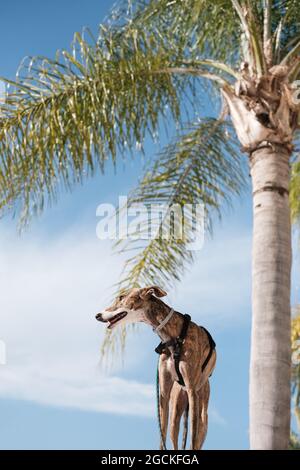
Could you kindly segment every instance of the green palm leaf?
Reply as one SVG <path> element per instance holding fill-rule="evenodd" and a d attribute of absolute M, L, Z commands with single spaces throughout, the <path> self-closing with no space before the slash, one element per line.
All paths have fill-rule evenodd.
<path fill-rule="evenodd" d="M 183 209 L 186 204 L 203 204 L 206 219 L 205 228 L 211 228 L 211 219 L 214 213 L 221 215 L 221 209 L 224 203 L 230 204 L 231 198 L 241 192 L 245 185 L 245 167 L 229 124 L 223 121 L 214 119 L 206 119 L 198 123 L 188 126 L 183 133 L 172 143 L 163 149 L 152 168 L 148 170 L 138 186 L 130 195 L 128 201 L 128 207 L 138 204 L 143 204 L 149 209 L 155 205 L 162 205 L 168 207 L 176 205 Z M 190 243 L 193 239 L 193 214 L 187 211 L 188 220 L 184 219 L 185 226 L 184 237 L 164 237 L 166 219 L 158 217 L 150 218 L 157 236 L 143 243 L 140 237 L 147 236 L 149 226 L 147 221 L 137 233 L 131 233 L 131 239 L 118 241 L 117 246 L 122 251 L 133 251 L 133 256 L 126 262 L 123 278 L 118 286 L 119 290 L 154 284 L 165 287 L 175 281 L 180 279 L 186 268 L 194 259 L 196 251 L 190 251 Z M 107 353 L 109 348 L 118 344 L 122 346 L 122 342 L 125 337 L 126 328 L 121 333 L 109 334 L 103 345 L 103 352 Z"/>
<path fill-rule="evenodd" d="M 6 80 L 11 86 L 4 102 L 0 103 L 0 214 L 10 209 L 21 212 L 24 222 L 35 212 L 42 209 L 45 201 L 56 199 L 60 186 L 68 189 L 99 168 L 103 171 L 107 158 L 115 160 L 117 155 L 142 146 L 146 133 L 155 137 L 162 120 L 182 120 L 182 97 L 195 90 L 195 75 L 211 79 L 221 86 L 240 78 L 233 65 L 250 57 L 254 68 L 263 73 L 265 69 L 264 45 L 271 37 L 275 63 L 292 64 L 290 79 L 295 80 L 300 74 L 300 65 L 297 59 L 300 41 L 300 12 L 298 0 L 259 1 L 241 0 L 137 0 L 133 2 L 126 0 L 112 12 L 106 25 L 100 25 L 97 39 L 87 30 L 81 35 L 76 32 L 71 50 L 58 53 L 55 60 L 39 57 L 25 59 L 21 65 L 16 81 Z"/>
<path fill-rule="evenodd" d="M 272 31 L 274 42 L 276 64 L 277 63 L 281 62 L 300 40 L 300 5 L 298 0 L 278 0 L 272 2 Z"/>
<path fill-rule="evenodd" d="M 103 171 L 107 159 L 112 158 L 114 162 L 117 154 L 135 150 L 136 146 L 142 146 L 146 133 L 155 136 L 163 119 L 180 121 L 180 105 L 182 94 L 194 89 L 194 75 L 201 75 L 214 80 L 221 84 L 226 83 L 225 76 L 235 76 L 234 71 L 228 66 L 216 61 L 196 60 L 198 52 L 204 51 L 204 30 L 207 38 L 211 37 L 211 49 L 215 48 L 218 34 L 225 31 L 229 24 L 224 22 L 229 1 L 219 2 L 218 7 L 213 7 L 210 2 L 195 2 L 195 7 L 191 13 L 188 2 L 174 1 L 170 10 L 168 1 L 137 2 L 131 17 L 122 22 L 116 13 L 113 23 L 108 26 L 101 26 L 97 40 L 86 30 L 85 35 L 75 34 L 70 53 L 64 50 L 58 53 L 55 60 L 40 57 L 26 58 L 21 64 L 16 81 L 5 80 L 10 86 L 5 99 L 0 105 L 0 214 L 10 209 L 21 212 L 21 222 L 26 222 L 35 213 L 42 210 L 45 201 L 55 200 L 61 186 L 68 189 L 99 168 Z M 210 15 L 212 7 L 221 26 L 218 31 L 210 26 L 211 22 L 205 21 L 205 15 Z M 203 21 L 203 31 L 197 23 Z M 214 56 L 222 57 L 223 52 Z"/>
<path fill-rule="evenodd" d="M 229 203 L 232 194 L 239 194 L 244 182 L 242 162 L 238 148 L 233 139 L 227 123 L 212 119 L 206 119 L 202 122 L 186 128 L 184 134 L 180 136 L 160 153 L 152 169 L 146 173 L 139 186 L 133 191 L 128 200 L 128 206 L 135 204 L 144 204 L 148 206 L 159 204 L 163 204 L 167 206 L 201 203 L 204 207 L 207 219 L 206 228 L 211 226 L 210 216 L 214 209 L 220 216 L 223 202 Z M 148 243 L 142 251 L 128 261 L 127 266 L 130 270 L 121 283 L 121 287 L 125 288 L 135 285 L 142 285 L 154 283 L 163 286 L 180 277 L 180 273 L 184 270 L 185 263 L 193 260 L 193 253 L 188 250 L 188 244 L 192 238 L 192 234 L 181 240 L 174 238 L 167 240 L 159 236 Z M 136 241 L 120 242 L 122 249 L 134 248 Z M 153 219 L 156 224 L 155 230 L 160 234 L 163 222 Z M 146 223 L 145 230 L 149 229 Z M 191 230 L 193 225 L 189 224 Z"/>
<path fill-rule="evenodd" d="M 121 44 L 115 43 L 113 36 L 107 32 L 103 34 L 101 46 L 97 44 L 91 45 L 76 33 L 72 55 L 64 50 L 55 62 L 44 58 L 34 58 L 24 62 L 17 82 L 13 83 L 6 100 L 0 107 L 0 188 L 1 194 L 0 207 L 23 207 L 25 219 L 29 216 L 33 209 L 42 205 L 45 195 L 53 199 L 57 185 L 61 183 L 68 187 L 86 175 L 92 174 L 97 166 L 103 169 L 106 159 L 110 156 L 115 160 L 118 151 L 133 150 L 138 142 L 142 143 L 146 133 L 154 134 L 157 130 L 159 119 L 165 115 L 167 105 L 174 119 L 179 118 L 179 98 L 182 83 L 186 83 L 187 78 L 174 80 L 170 74 L 154 73 L 164 69 L 166 64 L 170 65 L 172 52 L 167 53 L 159 43 L 154 44 L 144 35 L 140 34 L 138 41 L 133 30 L 123 38 Z M 147 86 L 143 85 L 147 76 Z"/>

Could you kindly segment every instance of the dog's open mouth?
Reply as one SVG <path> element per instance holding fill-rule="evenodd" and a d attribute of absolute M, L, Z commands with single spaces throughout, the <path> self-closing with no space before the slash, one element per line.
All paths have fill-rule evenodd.
<path fill-rule="evenodd" d="M 108 320 L 109 325 L 108 326 L 107 328 L 110 329 L 119 321 L 125 317 L 126 317 L 127 313 L 128 312 L 124 311 L 119 313 L 112 318 Z"/>

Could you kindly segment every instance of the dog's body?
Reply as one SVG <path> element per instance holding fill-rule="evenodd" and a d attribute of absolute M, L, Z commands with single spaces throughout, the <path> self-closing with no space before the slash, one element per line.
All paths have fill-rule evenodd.
<path fill-rule="evenodd" d="M 191 321 L 184 341 L 182 345 L 179 367 L 185 386 L 183 387 L 177 383 L 178 378 L 173 360 L 172 348 L 168 348 L 160 355 L 159 368 L 160 398 L 159 397 L 162 434 L 164 441 L 166 440 L 169 412 L 171 407 L 171 421 L 170 425 L 171 437 L 174 449 L 178 448 L 178 436 L 180 419 L 188 404 L 190 420 L 191 449 L 198 449 L 202 446 L 207 430 L 207 411 L 209 396 L 209 378 L 215 366 L 216 360 L 216 353 L 214 349 L 211 353 L 211 345 L 206 331 Z M 117 298 L 113 305 L 96 316 L 97 320 L 109 323 L 108 328 L 112 328 L 121 324 L 139 322 L 145 322 L 155 329 L 161 325 L 170 313 L 171 308 L 159 299 L 167 294 L 160 287 L 153 286 L 148 288 L 138 289 L 133 289 L 129 292 Z M 167 341 L 180 335 L 183 323 L 183 319 L 181 314 L 174 312 L 158 333 L 162 341 Z M 210 355 L 209 361 L 202 372 L 202 366 Z"/>

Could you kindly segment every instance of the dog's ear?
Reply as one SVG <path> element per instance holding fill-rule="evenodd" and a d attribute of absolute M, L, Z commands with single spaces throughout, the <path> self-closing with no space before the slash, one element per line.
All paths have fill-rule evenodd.
<path fill-rule="evenodd" d="M 140 290 L 140 294 L 139 294 L 142 299 L 145 299 L 150 296 L 153 295 L 157 297 L 163 297 L 167 295 L 167 294 L 164 290 L 157 286 L 151 286 L 149 287 L 143 288 Z"/>

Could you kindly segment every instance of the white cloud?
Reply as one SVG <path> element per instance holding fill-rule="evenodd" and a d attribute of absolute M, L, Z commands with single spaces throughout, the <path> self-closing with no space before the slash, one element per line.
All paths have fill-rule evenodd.
<path fill-rule="evenodd" d="M 70 407 L 93 411 L 151 416 L 155 415 L 155 401 L 154 384 L 144 384 L 137 381 L 120 379 L 116 368 L 113 376 L 104 376 L 97 366 L 103 327 L 94 318 L 95 313 L 110 302 L 112 286 L 118 279 L 122 265 L 120 257 L 112 256 L 109 243 L 97 240 L 95 235 L 89 236 L 79 232 L 74 232 L 62 236 L 54 241 L 22 239 L 3 233 L 0 239 L 0 280 L 1 286 L 0 309 L 0 339 L 6 342 L 7 365 L 0 367 L 0 396 L 28 400 L 49 405 Z M 192 313 L 198 321 L 211 317 L 218 323 L 225 318 L 231 319 L 240 314 L 242 319 L 248 283 L 242 279 L 248 275 L 249 253 L 249 238 L 230 239 L 220 242 L 208 243 L 200 253 L 198 263 L 185 278 L 176 292 L 171 292 L 167 302 L 186 312 Z M 133 369 L 137 363 L 145 358 L 147 351 L 139 346 L 134 341 L 129 343 L 125 370 Z M 223 425 L 223 419 L 212 406 L 211 418 L 216 424 Z"/>
<path fill-rule="evenodd" d="M 154 396 L 152 386 L 132 381 L 123 380 L 117 377 L 104 377 L 97 366 L 103 327 L 95 319 L 95 314 L 110 301 L 112 286 L 118 277 L 121 266 L 119 260 L 111 256 L 110 246 L 91 237 L 90 238 L 78 233 L 73 235 L 68 234 L 54 242 L 29 242 L 16 238 L 12 241 L 3 236 L 0 251 L 0 280 L 1 286 L 0 309 L 0 338 L 5 342 L 7 354 L 7 365 L 0 367 L 0 396 L 30 400 L 41 403 L 60 406 L 67 406 L 89 410 L 150 416 L 153 412 L 150 397 Z M 133 366 L 135 358 L 129 355 L 128 369 Z"/>
<path fill-rule="evenodd" d="M 69 407 L 87 411 L 148 416 L 153 416 L 155 412 L 155 399 L 154 386 L 126 380 L 116 377 L 100 377 L 99 372 L 88 367 L 84 368 L 80 366 L 75 371 L 71 364 L 69 372 L 66 361 L 61 367 L 55 363 L 50 366 L 46 364 L 34 365 L 7 366 L 1 369 L 1 380 L 0 393 L 4 397 L 33 401 L 40 404 L 62 407 Z"/>

